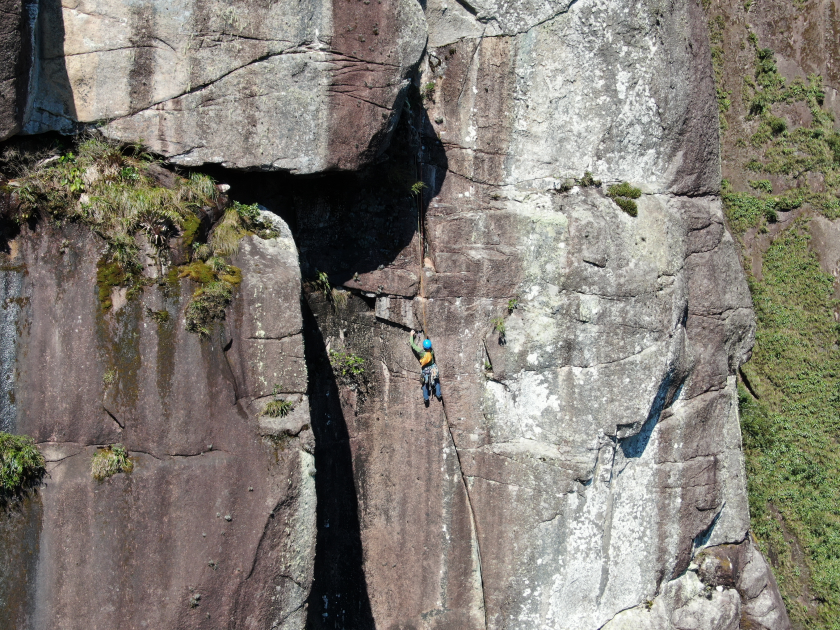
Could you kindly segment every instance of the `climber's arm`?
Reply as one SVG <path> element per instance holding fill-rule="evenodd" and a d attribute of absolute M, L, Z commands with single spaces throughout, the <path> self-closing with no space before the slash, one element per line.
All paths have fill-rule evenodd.
<path fill-rule="evenodd" d="M 409 339 L 410 343 L 412 349 L 419 358 L 424 353 L 423 349 L 417 344 L 415 342 L 415 331 L 411 330 Z"/>

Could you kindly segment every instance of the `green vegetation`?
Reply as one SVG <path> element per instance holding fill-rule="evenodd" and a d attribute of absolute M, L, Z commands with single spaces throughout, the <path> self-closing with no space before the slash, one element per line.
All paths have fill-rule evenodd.
<path fill-rule="evenodd" d="M 36 210 L 42 210 L 57 219 L 78 221 L 88 225 L 104 238 L 109 246 L 110 259 L 126 267 L 129 274 L 137 253 L 133 234 L 144 233 L 152 245 L 160 246 L 168 235 L 181 231 L 199 207 L 213 202 L 217 194 L 212 180 L 204 175 L 194 174 L 187 178 L 176 178 L 174 188 L 160 187 L 146 171 L 153 160 L 136 145 L 122 146 L 96 136 L 88 136 L 78 143 L 76 153 L 69 152 L 21 170 L 21 175 L 13 181 L 20 205 L 19 221 L 27 220 Z"/>
<path fill-rule="evenodd" d="M 117 378 L 117 373 L 114 369 L 110 369 L 103 373 L 102 381 L 104 386 L 109 386 L 116 382 Z"/>
<path fill-rule="evenodd" d="M 508 300 L 507 305 L 508 312 L 511 313 L 516 309 L 519 307 L 520 302 L 518 297 L 515 297 Z"/>
<path fill-rule="evenodd" d="M 758 319 L 753 359 L 741 368 L 739 396 L 753 530 L 763 552 L 771 563 L 794 626 L 806 630 L 840 630 L 840 481 L 840 445 L 837 438 L 840 422 L 840 330 L 834 316 L 838 304 L 833 298 L 833 277 L 821 271 L 809 239 L 806 218 L 818 213 L 830 218 L 840 217 L 840 141 L 831 112 L 823 108 L 822 77 L 784 79 L 778 71 L 772 50 L 761 47 L 755 34 L 736 37 L 743 27 L 738 17 L 731 27 L 723 15 L 711 19 L 712 52 L 721 116 L 724 173 L 737 184 L 723 180 L 722 197 L 729 228 L 739 238 L 752 227 L 762 232 L 784 212 L 800 208 L 802 217 L 775 235 L 765 254 L 761 248 L 767 242 L 738 238 L 748 258 L 747 274 L 762 253 L 761 275 L 748 278 Z M 753 63 L 745 75 L 741 73 L 742 50 L 752 54 Z"/>
<path fill-rule="evenodd" d="M 211 326 L 214 321 L 225 320 L 225 310 L 232 300 L 233 294 L 233 288 L 231 284 L 225 281 L 214 281 L 203 285 L 195 291 L 185 311 L 186 329 L 190 332 L 196 333 L 204 337 L 209 337 L 211 333 Z"/>
<path fill-rule="evenodd" d="M 45 459 L 35 444 L 31 437 L 11 434 L 0 432 L 0 502 L 11 496 L 17 495 L 39 481 L 45 473 Z"/>
<path fill-rule="evenodd" d="M 491 320 L 495 330 L 498 334 L 498 340 L 500 344 L 504 344 L 506 340 L 506 323 L 504 317 L 498 317 Z"/>
<path fill-rule="evenodd" d="M 422 181 L 417 181 L 411 185 L 410 190 L 411 194 L 416 197 L 420 196 L 422 192 L 428 186 Z"/>
<path fill-rule="evenodd" d="M 192 248 L 201 225 L 201 221 L 197 215 L 191 214 L 184 219 L 182 235 L 184 245 L 188 248 Z"/>
<path fill-rule="evenodd" d="M 346 308 L 349 300 L 349 291 L 336 288 L 332 288 L 330 295 L 331 302 L 336 310 L 341 310 Z"/>
<path fill-rule="evenodd" d="M 118 473 L 131 473 L 133 469 L 134 464 L 122 444 L 115 444 L 104 448 L 100 448 L 91 460 L 91 472 L 94 479 L 101 481 Z"/>
<path fill-rule="evenodd" d="M 294 409 L 295 403 L 292 401 L 285 400 L 280 397 L 280 384 L 275 384 L 272 392 L 273 400 L 267 403 L 263 410 L 261 415 L 267 416 L 272 418 L 285 417 Z"/>
<path fill-rule="evenodd" d="M 228 264 L 224 258 L 237 254 L 240 240 L 250 234 L 256 234 L 263 238 L 276 238 L 277 233 L 272 227 L 261 220 L 257 204 L 247 205 L 235 202 L 211 232 L 207 244 L 199 244 L 194 248 L 193 261 L 179 268 L 178 278 L 187 278 L 200 285 L 194 292 L 185 312 L 186 330 L 209 338 L 213 322 L 224 320 L 226 308 L 232 300 L 235 287 L 242 282 L 242 269 Z"/>
<path fill-rule="evenodd" d="M 322 292 L 327 300 L 329 300 L 331 296 L 331 286 L 327 272 L 323 272 L 316 269 L 315 272 L 315 277 L 314 284 L 316 289 Z"/>
<path fill-rule="evenodd" d="M 611 198 L 617 205 L 629 215 L 633 217 L 637 217 L 638 211 L 637 205 L 634 200 L 639 198 L 643 194 L 641 190 L 632 186 L 627 181 L 619 184 L 611 185 L 608 188 L 607 196 Z"/>
<path fill-rule="evenodd" d="M 24 156 L 9 157 L 8 152 L 3 154 L 6 166 L 14 162 L 18 177 L 8 183 L 20 204 L 15 220 L 23 223 L 40 210 L 57 221 L 74 221 L 87 225 L 106 241 L 107 251 L 98 264 L 97 283 L 100 304 L 105 311 L 111 308 L 111 292 L 116 287 L 127 287 L 129 299 L 138 293 L 150 280 L 143 278 L 136 235 L 143 235 L 154 248 L 164 247 L 168 237 L 188 229 L 197 230 L 197 211 L 201 206 L 213 203 L 217 193 L 213 181 L 207 176 L 194 174 L 187 178 L 175 178 L 173 188 L 160 187 L 147 171 L 153 160 L 136 145 L 122 146 L 95 136 L 88 136 L 77 143 L 75 154 L 71 151 L 27 165 Z"/>
<path fill-rule="evenodd" d="M 159 324 L 164 324 L 170 320 L 170 313 L 166 310 L 160 310 L 156 311 L 148 308 L 146 310 L 146 315 L 154 321 Z"/>
<path fill-rule="evenodd" d="M 725 22 L 723 16 L 719 16 L 709 21 L 709 30 L 713 71 L 715 76 L 716 90 L 716 94 L 719 111 L 719 121 L 721 130 L 724 131 L 729 127 L 725 117 L 731 106 L 731 92 L 724 90 L 722 86 L 723 81 L 724 65 L 723 32 L 724 34 Z"/>
<path fill-rule="evenodd" d="M 112 289 L 121 286 L 126 283 L 130 276 L 119 263 L 102 258 L 98 261 L 97 268 L 97 280 L 98 296 L 100 305 L 104 311 L 110 309 L 112 305 L 111 296 Z"/>
<path fill-rule="evenodd" d="M 334 374 L 342 380 L 352 380 L 362 376 L 365 371 L 364 365 L 365 361 L 362 357 L 350 353 L 330 350 L 329 355 L 330 363 L 332 367 Z"/>
<path fill-rule="evenodd" d="M 0 165 L 18 175 L 6 185 L 16 196 L 19 207 L 15 220 L 25 222 L 38 210 L 57 221 L 75 221 L 87 225 L 105 240 L 108 249 L 97 265 L 97 286 L 99 302 L 104 312 L 111 309 L 114 288 L 126 288 L 126 298 L 131 299 L 154 281 L 143 274 L 137 237 L 145 237 L 153 248 L 164 250 L 170 237 L 179 235 L 193 259 L 174 273 L 170 269 L 166 278 L 171 286 L 181 277 L 199 284 L 186 311 L 187 330 L 207 335 L 212 321 L 224 318 L 224 309 L 230 302 L 235 286 L 241 283 L 241 270 L 224 260 L 235 255 L 244 236 L 254 233 L 264 239 L 279 235 L 272 225 L 262 220 L 258 206 L 234 202 L 211 230 L 206 243 L 199 242 L 202 209 L 215 206 L 219 191 L 209 176 L 193 173 L 188 178 L 176 176 L 168 187 L 160 186 L 152 173 L 160 168 L 136 145 L 122 146 L 97 136 L 88 136 L 77 142 L 76 151 L 46 157 L 42 154 L 28 157 L 7 149 L 0 158 Z M 149 315 L 161 323 L 166 314 Z"/>
<path fill-rule="evenodd" d="M 585 171 L 583 177 L 575 180 L 576 185 L 583 187 L 597 187 L 601 185 L 601 180 L 595 180 L 591 172 Z"/>
<path fill-rule="evenodd" d="M 748 193 L 731 192 L 722 194 L 730 229 L 737 235 L 742 235 L 748 228 L 760 226 L 765 222 L 775 222 L 777 218 L 775 201 L 772 197 L 764 198 Z"/>
<path fill-rule="evenodd" d="M 267 404 L 263 410 L 262 415 L 274 418 L 280 418 L 285 417 L 293 410 L 295 405 L 292 401 L 282 400 L 272 400 Z"/>
<path fill-rule="evenodd" d="M 755 69 L 753 77 L 745 77 L 743 95 L 749 113 L 746 120 L 754 122 L 755 129 L 747 143 L 755 149 L 755 155 L 745 163 L 745 168 L 754 172 L 784 177 L 796 194 L 788 196 L 796 201 L 795 207 L 807 202 L 830 218 L 840 217 L 840 200 L 837 193 L 840 188 L 840 134 L 834 128 L 834 116 L 823 108 L 824 94 L 821 77 L 813 74 L 806 79 L 798 78 L 788 82 L 778 72 L 772 50 L 760 47 L 755 36 L 751 34 L 750 41 L 755 53 Z M 798 104 L 806 106 L 812 118 L 809 126 L 791 128 L 786 120 L 774 114 L 774 106 Z M 818 175 L 824 182 L 818 191 L 808 183 L 807 174 Z M 770 193 L 768 180 L 755 180 L 749 185 L 766 183 L 765 188 L 755 188 L 762 192 Z"/>
<path fill-rule="evenodd" d="M 833 277 L 821 271 L 815 255 L 809 248 L 809 237 L 804 221 L 799 220 L 774 241 L 764 258 L 761 281 L 750 279 L 758 323 L 753 359 L 741 368 L 752 393 L 742 385 L 739 390 L 744 442 L 746 452 L 752 527 L 765 553 L 776 559 L 774 570 L 793 621 L 807 628 L 840 628 L 840 475 L 840 449 L 837 438 L 840 422 L 840 350 L 837 345 L 840 329 L 834 319 Z M 798 598 L 805 591 L 820 602 L 817 620 L 810 617 Z M 803 550 L 807 575 L 794 555 L 797 545 Z"/>
<path fill-rule="evenodd" d="M 755 190 L 759 192 L 770 194 L 772 193 L 772 186 L 769 180 L 752 180 L 748 182 L 749 186 Z"/>
<path fill-rule="evenodd" d="M 436 88 L 436 85 L 434 81 L 424 84 L 420 90 L 421 96 L 423 100 L 432 99 L 434 96 Z"/>

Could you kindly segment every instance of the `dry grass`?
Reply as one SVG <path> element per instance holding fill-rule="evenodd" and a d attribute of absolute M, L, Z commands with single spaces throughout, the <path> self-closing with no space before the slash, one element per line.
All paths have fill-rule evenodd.
<path fill-rule="evenodd" d="M 91 472 L 94 479 L 100 481 L 119 473 L 132 473 L 134 464 L 122 444 L 116 444 L 100 449 L 93 457 L 91 461 Z"/>

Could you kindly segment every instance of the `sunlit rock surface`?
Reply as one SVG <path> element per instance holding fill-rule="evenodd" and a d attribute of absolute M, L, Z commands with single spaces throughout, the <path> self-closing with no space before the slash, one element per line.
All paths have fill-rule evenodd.
<path fill-rule="evenodd" d="M 229 173 L 233 195 L 262 203 L 294 226 L 275 242 L 247 239 L 236 262 L 245 273 L 222 337 L 203 342 L 178 327 L 169 332 L 144 318 L 145 309 L 183 312 L 182 297 L 149 290 L 106 318 L 98 313 L 94 288 L 99 244 L 81 232 L 22 234 L 2 285 L 17 309 L 0 320 L 16 341 L 2 346 L 4 388 L 25 392 L 2 409 L 2 422 L 36 437 L 50 457 L 51 475 L 35 502 L 6 530 L 33 546 L 30 522 L 41 524 L 34 568 L 22 565 L 16 602 L 33 620 L 82 619 L 84 580 L 114 585 L 95 596 L 104 617 L 161 600 L 158 627 L 209 627 L 222 618 L 233 627 L 559 630 L 790 627 L 768 566 L 751 542 L 734 374 L 752 351 L 754 322 L 749 290 L 721 210 L 718 117 L 705 17 L 695 1 L 462 2 L 431 0 L 423 8 L 408 0 L 289 5 L 285 0 L 275 5 L 198 3 L 41 5 L 41 60 L 28 133 L 99 121 L 109 137 L 143 142 L 175 163 L 321 174 L 320 178 Z M 129 444 L 139 463 L 132 476 L 100 488 L 85 476 L 94 445 L 121 440 Z M 433 339 L 445 400 L 422 405 L 418 366 L 407 342 L 409 328 L 423 329 Z M 92 532 L 100 562 L 71 583 L 49 553 L 62 543 L 83 550 Z M 300 405 L 281 421 L 257 417 L 275 385 Z M 640 189 L 635 217 L 607 196 L 608 186 L 626 181 Z M 133 595 L 118 571 L 127 564 L 158 590 Z M 101 381 L 112 360 L 129 380 L 107 388 Z M 164 495 L 170 502 L 144 511 L 145 501 Z M 358 374 L 346 368 L 347 357 L 362 361 Z M 176 563 L 157 559 L 172 545 Z M 78 245 L 59 255 L 62 237 Z"/>
<path fill-rule="evenodd" d="M 303 3 L 290 0 L 270 3 L 184 0 L 130 4 L 96 0 L 67 2 L 43 1 L 39 19 L 41 50 L 34 109 L 25 129 L 30 133 L 57 130 L 69 133 L 81 123 L 101 125 L 107 135 L 128 142 L 140 142 L 176 163 L 191 166 L 217 162 L 230 167 L 310 173 L 336 168 L 354 168 L 377 155 L 397 117 L 410 69 L 415 66 L 425 46 L 426 34 L 422 12 L 414 0 L 387 2 L 308 1 Z"/>

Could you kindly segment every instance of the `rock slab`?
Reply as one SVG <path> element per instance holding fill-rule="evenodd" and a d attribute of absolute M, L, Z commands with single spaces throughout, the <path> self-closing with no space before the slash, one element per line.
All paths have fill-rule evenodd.
<path fill-rule="evenodd" d="M 267 240 L 246 236 L 237 258 L 244 279 L 226 319 L 207 340 L 185 331 L 183 313 L 193 289 L 187 279 L 145 287 L 140 296 L 103 312 L 96 292 L 96 270 L 104 244 L 84 227 L 40 225 L 35 233 L 25 230 L 15 241 L 3 274 L 7 287 L 18 291 L 12 372 L 16 406 L 3 415 L 14 423 L 11 430 L 33 436 L 47 459 L 48 475 L 20 517 L 4 513 L 1 591 L 13 593 L 16 582 L 29 587 L 0 610 L 0 626 L 22 628 L 130 627 L 191 628 L 227 626 L 244 629 L 274 627 L 303 629 L 312 577 L 315 536 L 315 497 L 312 431 L 309 426 L 305 368 L 301 366 L 302 346 L 297 251 L 285 224 L 278 224 L 279 237 Z M 134 463 L 134 471 L 97 481 L 91 476 L 91 459 L 100 447 L 123 443 Z M 297 426 L 264 427 L 259 420 L 263 407 L 275 395 L 295 401 Z M 31 549 L 32 563 L 19 563 L 6 551 L 18 546 Z M 243 373 L 239 365 L 258 366 Z"/>

